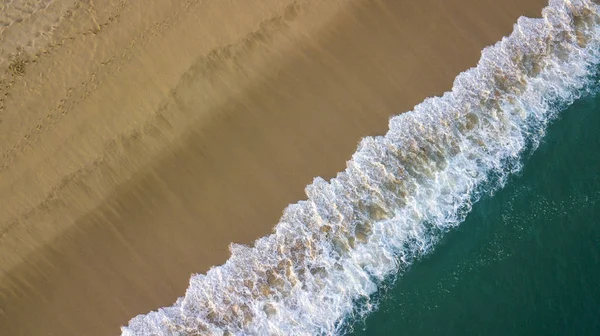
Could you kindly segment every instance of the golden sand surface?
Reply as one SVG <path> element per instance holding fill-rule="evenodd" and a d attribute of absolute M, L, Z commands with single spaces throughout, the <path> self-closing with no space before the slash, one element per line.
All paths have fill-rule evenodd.
<path fill-rule="evenodd" d="M 509 34 L 519 15 L 538 16 L 546 0 L 145 0 L 17 0 L 0 2 L 0 335 L 112 335 L 133 316 L 170 304 L 184 293 L 190 275 L 226 261 L 229 242 L 248 243 L 270 232 L 286 205 L 302 199 L 304 186 L 316 176 L 332 177 L 342 169 L 362 136 L 384 134 L 389 116 L 406 111 L 427 97 L 448 91 L 456 74 L 476 64 L 482 48 Z"/>

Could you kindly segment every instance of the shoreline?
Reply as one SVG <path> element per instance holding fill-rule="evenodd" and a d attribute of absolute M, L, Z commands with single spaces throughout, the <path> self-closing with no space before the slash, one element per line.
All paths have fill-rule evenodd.
<path fill-rule="evenodd" d="M 481 49 L 509 33 L 519 15 L 537 16 L 545 1 L 522 4 L 513 0 L 496 5 L 452 3 L 430 0 L 424 5 L 400 4 L 389 2 L 363 3 L 360 11 L 354 9 L 343 12 L 317 35 L 307 35 L 302 45 L 278 56 L 287 61 L 252 87 L 235 93 L 235 98 L 211 111 L 212 120 L 200 122 L 199 130 L 191 131 L 144 170 L 143 175 L 124 186 L 60 237 L 28 259 L 28 264 L 10 272 L 10 292 L 1 299 L 10 310 L 0 314 L 0 326 L 14 333 L 33 334 L 44 329 L 67 334 L 116 332 L 115 323 L 123 324 L 135 315 L 170 304 L 183 293 L 190 273 L 203 271 L 226 260 L 229 242 L 249 243 L 268 232 L 286 205 L 304 198 L 301 190 L 315 176 L 331 177 L 340 170 L 362 136 L 384 133 L 389 116 L 408 110 L 428 96 L 440 94 L 449 89 L 456 74 L 475 64 Z M 417 33 L 406 29 L 423 24 Z M 77 309 L 83 305 L 93 308 L 84 311 Z M 198 103 L 188 96 L 190 107 Z"/>

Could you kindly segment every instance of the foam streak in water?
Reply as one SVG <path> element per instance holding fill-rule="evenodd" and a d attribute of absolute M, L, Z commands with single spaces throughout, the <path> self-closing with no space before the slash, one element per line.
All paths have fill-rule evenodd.
<path fill-rule="evenodd" d="M 342 319 L 370 311 L 369 299 L 383 280 L 403 270 L 416 258 L 428 252 L 443 233 L 461 222 L 480 193 L 496 190 L 504 184 L 508 175 L 520 168 L 520 158 L 525 150 L 535 148 L 549 122 L 564 107 L 586 93 L 594 85 L 591 74 L 600 61 L 600 4 L 591 0 L 552 0 L 540 19 L 520 18 L 511 35 L 495 45 L 484 50 L 478 66 L 456 77 L 453 89 L 442 96 L 426 100 L 412 111 L 392 118 L 386 136 L 364 138 L 343 172 L 329 182 L 317 177 L 306 189 L 307 200 L 289 206 L 272 234 L 257 240 L 254 247 L 232 245 L 232 256 L 224 265 L 213 268 L 205 275 L 193 275 L 185 295 L 172 306 L 134 318 L 122 329 L 123 335 L 304 335 L 339 333 Z"/>

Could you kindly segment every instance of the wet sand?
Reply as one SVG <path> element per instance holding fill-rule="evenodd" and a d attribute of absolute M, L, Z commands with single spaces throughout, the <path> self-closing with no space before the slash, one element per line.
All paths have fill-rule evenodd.
<path fill-rule="evenodd" d="M 286 205 L 303 198 L 303 188 L 316 176 L 331 177 L 343 168 L 362 136 L 385 133 L 389 116 L 406 111 L 425 98 L 449 90 L 455 75 L 477 63 L 481 49 L 508 34 L 519 15 L 538 16 L 545 0 L 465 1 L 461 0 L 389 1 L 262 1 L 258 4 L 245 1 L 180 1 L 65 1 L 28 9 L 2 8 L 0 51 L 0 205 L 0 328 L 6 335 L 111 335 L 135 315 L 169 304 L 184 293 L 190 274 L 225 262 L 230 242 L 247 243 L 270 232 Z"/>

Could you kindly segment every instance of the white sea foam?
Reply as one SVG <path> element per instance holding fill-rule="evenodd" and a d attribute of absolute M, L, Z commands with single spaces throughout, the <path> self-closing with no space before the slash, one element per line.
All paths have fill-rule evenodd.
<path fill-rule="evenodd" d="M 511 35 L 492 47 L 486 48 L 477 67 L 463 73 L 456 78 L 453 89 L 442 96 L 426 100 L 412 111 L 391 118 L 386 136 L 364 138 L 343 172 L 329 182 L 317 177 L 306 189 L 308 199 L 289 206 L 272 234 L 257 240 L 254 247 L 235 245 L 231 247 L 232 256 L 224 265 L 213 268 L 205 275 L 193 275 L 185 295 L 172 306 L 134 318 L 121 330 L 124 335 L 308 335 L 340 333 L 340 322 L 353 314 L 369 312 L 369 298 L 384 280 L 400 272 L 415 259 L 431 249 L 444 232 L 460 223 L 480 194 L 501 188 L 509 174 L 519 169 L 520 158 L 525 150 L 535 148 L 549 122 L 565 106 L 586 93 L 595 83 L 591 75 L 600 61 L 600 4 L 590 0 L 551 0 L 541 19 L 520 18 Z"/>

